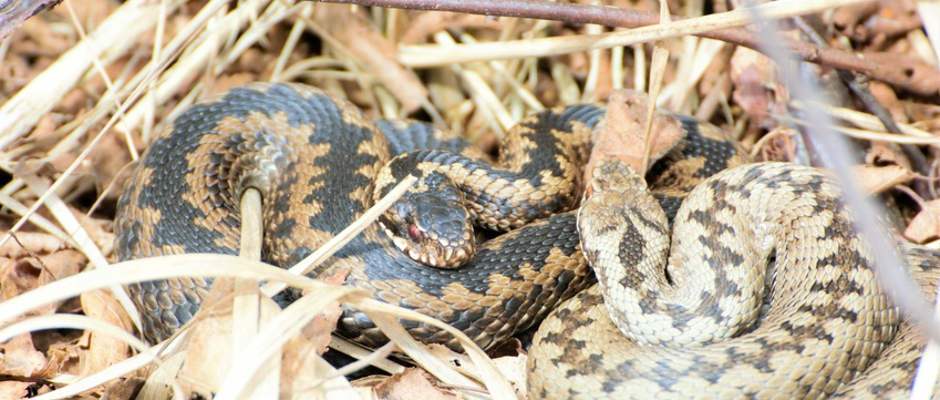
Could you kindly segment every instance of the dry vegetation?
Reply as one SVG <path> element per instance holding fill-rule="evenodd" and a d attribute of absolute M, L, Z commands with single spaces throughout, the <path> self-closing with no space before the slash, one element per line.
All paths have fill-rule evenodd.
<path fill-rule="evenodd" d="M 373 300 L 360 291 L 337 285 L 343 277 L 305 278 L 293 273 L 308 270 L 370 220 L 364 219 L 289 272 L 258 263 L 253 231 L 248 229 L 242 257 L 193 255 L 127 262 L 113 269 L 111 220 L 126 174 L 152 137 L 189 105 L 251 81 L 292 81 L 310 83 L 354 102 L 369 116 L 422 118 L 458 132 L 487 151 L 493 150 L 502 134 L 528 113 L 557 105 L 606 100 L 623 88 L 656 94 L 657 107 L 690 114 L 727 129 L 759 159 L 811 163 L 818 158 L 811 139 L 796 129 L 806 124 L 801 110 L 817 106 L 837 120 L 837 130 L 858 143 L 856 173 L 863 185 L 893 206 L 896 226 L 907 239 L 924 244 L 940 238 L 940 197 L 938 191 L 940 124 L 937 60 L 940 8 L 929 2 L 781 1 L 765 15 L 782 18 L 781 33 L 796 43 L 828 51 L 865 53 L 865 61 L 848 66 L 883 80 L 836 72 L 828 61 L 800 64 L 802 72 L 819 76 L 832 104 L 812 105 L 793 99 L 771 60 L 740 44 L 758 44 L 752 31 L 713 35 L 713 30 L 744 26 L 751 16 L 741 12 L 695 19 L 703 14 L 729 11 L 737 1 L 668 1 L 672 23 L 638 29 L 606 28 L 599 25 L 293 1 L 69 0 L 28 20 L 0 42 L 0 228 L 4 233 L 0 247 L 0 398 L 161 398 L 214 393 L 220 398 L 350 398 L 437 398 L 525 396 L 525 351 L 517 341 L 488 356 L 466 339 L 468 356 L 420 345 L 405 334 L 397 318 L 429 319 Z M 187 335 L 151 348 L 134 337 L 137 314 L 120 285 L 133 281 L 182 275 L 226 277 L 213 289 L 214 300 Z M 364 309 L 394 342 L 372 353 L 331 335 L 340 302 Z M 318 293 L 279 311 L 266 297 L 288 284 Z M 655 14 L 661 11 L 656 0 L 607 0 L 604 4 Z M 361 360 L 337 370 L 322 357 L 328 346 Z M 375 374 L 348 379 L 348 374 L 370 364 Z M 407 354 L 413 365 L 389 354 Z M 257 280 L 270 282 L 257 291 Z"/>

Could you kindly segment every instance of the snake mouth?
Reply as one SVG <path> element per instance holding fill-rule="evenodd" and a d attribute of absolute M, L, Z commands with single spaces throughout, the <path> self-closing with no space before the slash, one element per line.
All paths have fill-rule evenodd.
<path fill-rule="evenodd" d="M 396 230 L 381 222 L 382 227 L 397 248 L 410 258 L 421 263 L 432 267 L 444 269 L 453 269 L 459 267 L 473 256 L 472 249 L 468 250 L 467 246 L 460 243 L 451 241 L 420 229 L 414 225 L 410 225 L 408 229 L 408 235 L 411 239 L 401 236 Z M 473 239 L 470 237 L 464 238 L 464 243 Z"/>

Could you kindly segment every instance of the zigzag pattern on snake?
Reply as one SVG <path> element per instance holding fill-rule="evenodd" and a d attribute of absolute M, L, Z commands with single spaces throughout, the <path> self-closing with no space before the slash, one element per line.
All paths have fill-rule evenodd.
<path fill-rule="evenodd" d="M 305 85 L 257 84 L 234 89 L 217 99 L 206 101 L 187 110 L 149 147 L 121 196 L 115 226 L 117 255 L 121 259 L 194 252 L 237 254 L 239 235 L 239 196 L 245 187 L 255 187 L 262 193 L 265 230 L 262 260 L 285 268 L 298 262 L 358 218 L 373 202 L 373 189 L 380 171 L 391 159 L 391 152 L 423 146 L 462 151 L 461 145 L 444 138 L 436 138 L 431 128 L 384 121 L 374 124 L 365 120 L 353 106 Z M 443 166 L 465 182 L 480 184 L 498 191 L 513 186 L 509 198 L 493 194 L 493 209 L 525 210 L 511 198 L 519 188 L 558 189 L 543 183 L 560 183 L 571 192 L 568 203 L 547 199 L 556 209 L 533 212 L 538 216 L 561 212 L 485 243 L 469 263 L 458 270 L 431 268 L 403 254 L 378 224 L 371 225 L 311 274 L 315 276 L 332 275 L 340 271 L 348 272 L 346 284 L 368 290 L 378 299 L 424 313 L 459 328 L 484 348 L 536 323 L 561 300 L 572 296 L 594 280 L 580 252 L 573 212 L 562 212 L 576 205 L 575 186 L 561 178 L 577 178 L 577 171 L 566 170 L 583 161 L 559 159 L 559 155 L 582 158 L 589 130 L 604 113 L 594 106 L 573 106 L 557 112 L 546 112 L 527 119 L 508 137 L 527 152 L 523 160 L 509 161 L 511 168 L 496 168 L 452 151 L 422 152 L 432 160 L 420 160 L 422 169 L 441 158 L 449 163 Z M 166 338 L 195 315 L 212 281 L 200 279 L 175 279 L 130 285 L 129 291 L 142 313 L 145 337 L 153 342 Z M 387 340 L 363 313 L 346 309 L 338 327 L 340 333 L 374 347 Z M 411 334 L 424 341 L 445 343 L 459 349 L 454 338 L 426 325 L 403 321 Z M 295 293 L 277 299 L 282 303 L 291 302 Z"/>
<path fill-rule="evenodd" d="M 653 203 L 607 199 L 597 212 L 582 208 L 578 238 L 572 190 L 578 190 L 571 168 L 581 164 L 590 132 L 604 111 L 589 104 L 548 111 L 527 119 L 511 135 L 499 169 L 477 163 L 457 142 L 417 140 L 425 145 L 404 144 L 418 126 L 387 121 L 370 124 L 351 106 L 305 86 L 276 84 L 241 87 L 218 99 L 192 107 L 151 145 L 119 203 L 117 252 L 121 259 L 186 252 L 238 253 L 238 196 L 245 186 L 259 187 L 265 199 L 265 260 L 279 266 L 292 265 L 358 217 L 374 201 L 373 189 L 402 176 L 402 171 L 382 172 L 396 152 L 448 147 L 398 159 L 424 177 L 443 170 L 471 202 L 468 213 L 481 225 L 512 231 L 482 245 L 467 265 L 453 270 L 430 268 L 397 250 L 388 230 L 372 226 L 316 271 L 316 277 L 348 270 L 347 284 L 365 288 L 380 299 L 428 314 L 461 329 L 485 348 L 538 322 L 549 310 L 595 281 L 580 252 L 582 238 L 601 283 L 570 300 L 542 325 L 530 355 L 530 397 L 606 397 L 614 395 L 694 397 L 743 396 L 817 397 L 833 393 L 882 395 L 905 392 L 922 342 L 871 282 L 864 249 L 832 250 L 839 244 L 855 246 L 829 183 L 811 171 L 793 167 L 739 166 L 702 186 L 679 211 L 675 188 L 661 188 Z M 151 341 L 166 337 L 194 315 L 211 281 L 173 280 L 132 285 L 131 291 L 145 318 L 145 334 Z M 715 137 L 712 127 L 682 118 L 689 140 L 649 174 L 654 185 L 691 172 L 678 186 L 689 188 L 712 172 L 738 163 L 733 146 Z M 369 346 L 386 340 L 362 314 L 345 309 L 339 331 Z M 643 330 L 627 341 L 608 316 L 598 286 L 615 289 L 606 298 L 635 306 L 612 318 Z M 674 264 L 666 272 L 652 263 L 666 253 L 668 221 L 676 212 L 687 234 L 674 236 Z M 800 199 L 776 228 L 763 226 L 776 221 L 761 207 L 787 196 Z M 454 344 L 448 337 L 423 325 L 408 324 L 409 331 L 423 341 Z M 934 279 L 934 263 L 921 248 L 910 252 L 915 269 Z M 792 258 L 819 268 L 801 287 L 790 270 Z M 707 267 L 700 277 L 692 274 L 692 262 L 702 257 Z M 768 269 L 750 269 L 745 262 L 775 260 Z M 770 304 L 756 311 L 738 310 L 742 304 L 755 305 L 766 299 Z M 610 179 L 628 175 L 608 166 Z M 647 204 L 642 213 L 626 207 Z M 666 343 L 676 338 L 685 348 Z M 623 260 L 634 267 L 617 266 Z"/>

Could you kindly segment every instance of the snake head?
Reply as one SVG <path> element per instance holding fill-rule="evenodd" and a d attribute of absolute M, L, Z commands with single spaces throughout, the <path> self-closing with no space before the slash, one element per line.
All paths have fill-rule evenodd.
<path fill-rule="evenodd" d="M 438 173 L 432 173 L 423 177 L 391 207 L 381 216 L 380 221 L 398 248 L 415 261 L 438 268 L 456 268 L 472 257 L 475 252 L 474 232 L 468 211 L 463 206 L 464 202 L 462 192 L 443 175 Z"/>

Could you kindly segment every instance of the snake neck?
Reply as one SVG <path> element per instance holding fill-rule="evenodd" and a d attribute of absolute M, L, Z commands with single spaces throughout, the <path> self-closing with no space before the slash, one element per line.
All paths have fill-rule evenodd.
<path fill-rule="evenodd" d="M 500 148 L 500 158 L 495 165 L 480 159 L 449 151 L 427 150 L 402 154 L 392 160 L 380 174 L 374 193 L 375 200 L 387 193 L 395 183 L 412 173 L 422 179 L 440 174 L 445 175 L 464 196 L 463 204 L 475 225 L 491 230 L 508 231 L 553 214 L 570 210 L 577 204 L 581 172 L 578 166 L 583 164 L 588 153 L 591 131 L 603 115 L 604 109 L 591 105 L 578 105 L 534 115 L 524 120 L 507 133 Z"/>

